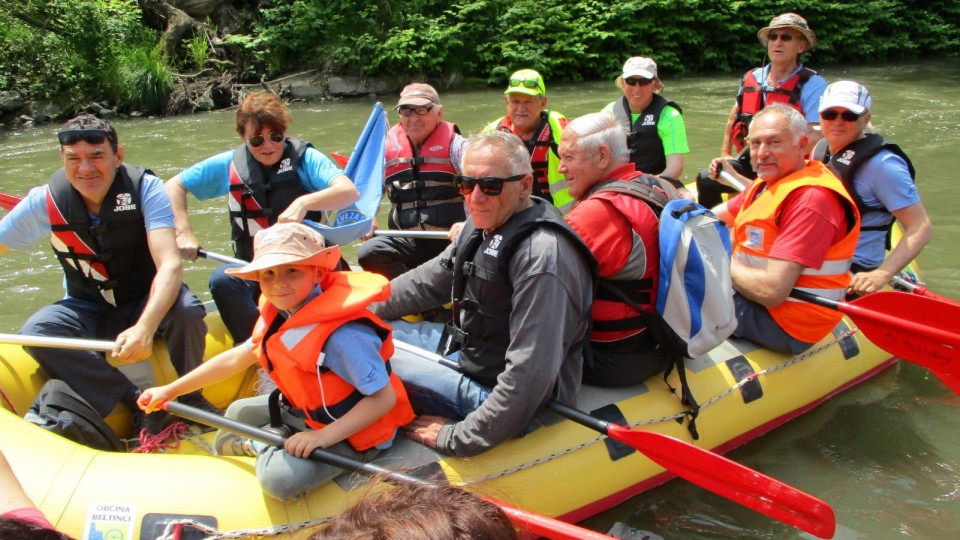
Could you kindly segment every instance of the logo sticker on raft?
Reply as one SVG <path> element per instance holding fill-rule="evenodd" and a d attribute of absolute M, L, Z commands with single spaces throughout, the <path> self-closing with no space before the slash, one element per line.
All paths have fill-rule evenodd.
<path fill-rule="evenodd" d="M 91 503 L 87 513 L 82 540 L 133 540 L 133 532 L 137 511 L 135 506 L 126 504 L 106 503 Z"/>

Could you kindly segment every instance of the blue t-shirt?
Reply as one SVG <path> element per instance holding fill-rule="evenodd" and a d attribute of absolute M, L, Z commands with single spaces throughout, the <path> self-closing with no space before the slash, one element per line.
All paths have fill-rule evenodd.
<path fill-rule="evenodd" d="M 804 116 L 809 124 L 819 124 L 819 105 L 820 99 L 828 84 L 824 78 L 818 75 L 812 75 L 804 85 L 801 90 L 801 106 Z M 755 79 L 762 85 L 766 87 L 773 88 L 777 85 L 788 79 L 803 69 L 803 64 L 799 65 L 797 69 L 781 81 L 769 81 L 770 63 L 760 68 L 754 69 L 752 73 Z"/>
<path fill-rule="evenodd" d="M 881 206 L 891 212 L 911 206 L 921 201 L 914 182 L 911 178 L 907 164 L 901 157 L 888 150 L 882 150 L 864 163 L 857 172 L 854 184 L 857 193 L 868 207 Z M 880 265 L 885 258 L 886 232 L 882 230 L 861 230 L 855 254 L 853 259 L 854 263 L 866 268 L 874 268 Z M 875 226 L 885 223 L 886 215 L 875 212 L 869 212 L 863 218 L 861 227 Z"/>
<path fill-rule="evenodd" d="M 180 173 L 180 179 L 183 186 L 195 197 L 199 200 L 205 200 L 229 194 L 229 168 L 235 153 L 234 149 L 213 156 L 191 166 Z M 301 185 L 307 192 L 314 192 L 326 189 L 337 176 L 345 174 L 332 160 L 313 147 L 307 149 L 298 167 L 297 172 Z"/>
<path fill-rule="evenodd" d="M 0 244 L 12 249 L 26 249 L 43 240 L 49 240 L 51 233 L 50 221 L 46 208 L 47 186 L 41 186 L 31 190 L 25 198 L 0 221 Z M 153 175 L 146 174 L 141 183 L 142 212 L 144 216 L 145 226 L 148 232 L 158 228 L 174 228 L 173 215 L 169 199 L 161 180 Z M 91 215 L 92 224 L 99 224 L 99 219 Z"/>

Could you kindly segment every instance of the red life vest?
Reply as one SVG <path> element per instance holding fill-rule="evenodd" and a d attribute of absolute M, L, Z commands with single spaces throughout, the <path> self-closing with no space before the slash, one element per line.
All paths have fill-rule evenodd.
<path fill-rule="evenodd" d="M 551 148 L 556 155 L 560 134 L 553 135 L 546 110 L 540 112 L 540 122 L 532 138 L 528 141 L 524 141 L 531 158 L 534 182 L 532 194 L 543 198 L 552 203 L 553 199 L 549 187 L 549 161 Z M 497 129 L 514 134 L 512 122 L 509 116 L 503 116 Z"/>
<path fill-rule="evenodd" d="M 622 291 L 647 313 L 654 313 L 659 270 L 659 212 L 669 197 L 651 176 L 635 170 L 627 172 L 622 168 L 614 172 L 612 177 L 603 180 L 592 189 L 586 199 L 601 200 L 610 205 L 628 221 L 633 231 L 630 238 L 631 248 L 627 264 L 615 275 L 600 275 L 601 281 Z M 645 318 L 634 309 L 604 287 L 599 287 L 595 296 L 592 312 L 593 327 L 590 341 L 603 342 L 617 341 L 646 331 Z M 593 251 L 595 256 L 600 263 L 610 254 Z M 571 222 L 576 223 L 575 217 Z"/>
<path fill-rule="evenodd" d="M 389 220 L 392 229 L 408 229 L 445 230 L 455 223 L 465 221 L 463 197 L 453 184 L 456 171 L 451 160 L 451 145 L 458 128 L 452 123 L 441 121 L 423 143 L 419 155 L 415 155 L 411 144 L 401 124 L 394 125 L 388 132 L 385 156 L 384 186 L 388 197 L 392 204 Z"/>
<path fill-rule="evenodd" d="M 767 105 L 774 103 L 783 103 L 804 114 L 801 104 L 801 95 L 803 87 L 809 79 L 818 73 L 810 69 L 804 67 L 776 86 L 771 88 L 759 83 L 754 76 L 754 70 L 748 71 L 742 80 L 737 98 L 737 111 L 732 133 L 734 143 L 738 151 L 743 149 L 749 126 L 753 116 Z"/>
<path fill-rule="evenodd" d="M 359 452 L 391 440 L 397 428 L 410 422 L 414 415 L 406 392 L 399 378 L 390 370 L 389 361 L 394 351 L 390 327 L 366 308 L 371 303 L 389 298 L 389 284 L 385 277 L 365 272 L 331 272 L 324 277 L 321 284 L 323 292 L 305 305 L 286 320 L 280 319 L 274 305 L 262 297 L 260 309 L 261 314 L 252 336 L 252 351 L 292 408 L 301 411 L 307 426 L 319 430 L 346 414 L 365 396 L 339 376 L 318 362 L 326 340 L 337 329 L 348 321 L 361 321 L 373 325 L 382 340 L 380 355 L 385 362 L 397 403 L 388 413 L 346 439 Z"/>

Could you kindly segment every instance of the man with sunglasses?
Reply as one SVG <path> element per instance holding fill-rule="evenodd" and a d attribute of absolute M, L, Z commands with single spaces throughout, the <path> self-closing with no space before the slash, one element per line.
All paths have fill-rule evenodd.
<path fill-rule="evenodd" d="M 808 153 L 820 138 L 818 108 L 820 97 L 827 85 L 826 81 L 814 71 L 803 66 L 799 57 L 816 46 L 816 36 L 804 18 L 794 13 L 784 13 L 773 18 L 768 26 L 761 29 L 756 36 L 765 48 L 769 63 L 746 73 L 740 84 L 736 101 L 730 112 L 719 157 L 713 160 L 709 168 L 699 172 L 697 179 L 698 201 L 706 207 L 713 207 L 722 201 L 722 193 L 734 193 L 735 189 L 717 181 L 718 166 L 730 172 L 735 172 L 749 180 L 756 178 L 744 141 L 753 116 L 770 103 L 783 103 L 799 111 L 808 121 Z"/>
<path fill-rule="evenodd" d="M 507 112 L 505 116 L 490 123 L 483 130 L 487 132 L 497 130 L 513 133 L 523 140 L 529 154 L 534 176 L 533 194 L 553 203 L 565 215 L 572 207 L 573 199 L 569 194 L 563 175 L 558 171 L 559 161 L 557 150 L 562 130 L 568 120 L 561 113 L 548 110 L 545 84 L 540 74 L 533 69 L 522 69 L 511 75 L 508 86 L 504 93 Z"/>
<path fill-rule="evenodd" d="M 653 59 L 644 57 L 631 57 L 625 63 L 615 83 L 624 92 L 621 98 L 607 105 L 601 112 L 612 114 L 627 130 L 627 142 L 630 152 L 630 159 L 639 171 L 669 179 L 678 189 L 683 187 L 679 180 L 683 171 L 683 154 L 689 153 L 681 106 L 659 95 L 664 86 L 658 76 L 657 65 Z"/>
<path fill-rule="evenodd" d="M 441 255 L 391 281 L 391 299 L 371 307 L 383 319 L 396 319 L 453 301 L 453 317 L 444 334 L 449 338 L 442 352 L 459 354 L 459 372 L 419 356 L 398 355 L 390 362 L 406 388 L 418 418 L 404 428 L 409 438 L 451 455 L 478 455 L 506 439 L 531 431 L 549 418 L 538 417 L 549 399 L 574 405 L 579 393 L 596 269 L 591 253 L 552 205 L 531 195 L 533 180 L 529 157 L 521 140 L 512 134 L 496 131 L 471 137 L 464 152 L 462 176 L 457 178 L 470 215 L 457 239 Z M 436 323 L 414 324 L 401 320 L 392 322 L 395 338 L 437 351 L 443 326 Z"/>
<path fill-rule="evenodd" d="M 821 99 L 819 110 L 823 137 L 813 155 L 823 160 L 845 184 L 861 212 L 862 221 L 861 232 L 851 270 L 854 274 L 849 289 L 850 294 L 863 295 L 880 290 L 911 261 L 917 257 L 932 235 L 932 224 L 915 186 L 915 171 L 910 160 L 899 147 L 870 130 L 872 99 L 867 89 L 854 81 L 839 81 L 828 86 Z M 885 253 L 891 228 L 895 219 L 903 225 L 903 236 L 885 259 Z"/>
<path fill-rule="evenodd" d="M 860 233 L 859 213 L 853 200 L 841 182 L 821 162 L 804 160 L 807 149 L 807 121 L 799 112 L 785 104 L 772 104 L 760 111 L 751 123 L 747 141 L 758 178 L 746 191 L 715 208 L 715 214 L 733 228 L 733 254 L 731 269 L 737 324 L 734 336 L 748 339 L 770 349 L 790 354 L 800 354 L 828 335 L 843 317 L 837 311 L 791 298 L 790 293 L 795 288 L 837 301 L 843 300 L 850 282 L 849 270 Z"/>
<path fill-rule="evenodd" d="M 438 93 L 430 84 L 412 83 L 404 88 L 395 109 L 400 113 L 399 122 L 392 127 L 387 134 L 384 181 L 385 191 L 391 203 L 389 227 L 398 230 L 449 230 L 453 224 L 465 221 L 463 198 L 454 185 L 454 178 L 460 171 L 460 161 L 465 141 L 456 125 L 442 120 L 443 111 Z M 364 270 L 380 274 L 390 279 L 416 267 L 439 254 L 450 243 L 446 240 L 417 239 L 398 237 L 375 237 L 365 241 L 358 250 L 358 262 Z"/>
<path fill-rule="evenodd" d="M 55 337 L 106 339 L 116 341 L 111 356 L 130 364 L 152 355 L 154 336 L 159 335 L 164 339 L 174 368 L 180 376 L 200 365 L 203 356 L 206 331 L 204 306 L 183 283 L 181 263 L 175 239 L 173 214 L 161 181 L 147 169 L 123 163 L 124 152 L 113 126 L 91 115 L 82 115 L 66 122 L 58 133 L 63 168 L 55 172 L 47 185 L 33 189 L 0 223 L 0 254 L 9 248 L 24 249 L 41 240 L 48 238 L 65 273 L 66 297 L 35 312 L 22 327 L 21 334 Z M 34 357 L 50 378 L 63 380 L 105 418 L 119 402 L 132 409 L 134 429 L 146 427 L 155 434 L 169 416 L 160 412 L 144 418 L 136 405 L 139 388 L 97 351 L 28 347 L 26 351 Z M 208 410 L 217 410 L 196 391 L 186 401 Z"/>
<path fill-rule="evenodd" d="M 253 235 L 278 222 L 300 222 L 305 218 L 320 221 L 324 211 L 339 210 L 359 200 L 359 193 L 353 183 L 334 162 L 310 144 L 287 136 L 286 132 L 292 120 L 289 110 L 276 94 L 271 92 L 255 92 L 246 96 L 237 109 L 234 128 L 242 141 L 239 147 L 211 157 L 186 169 L 166 182 L 174 214 L 178 247 L 183 258 L 194 262 L 198 254 L 199 242 L 195 236 L 187 212 L 187 193 L 201 201 L 226 195 L 236 257 L 247 261 L 253 259 Z M 209 285 L 213 299 L 224 323 L 236 344 L 249 338 L 259 315 L 257 304 L 260 293 L 259 284 L 228 275 L 224 270 L 238 265 L 222 265 L 211 273 Z"/>
<path fill-rule="evenodd" d="M 565 219 L 589 247 L 599 263 L 600 285 L 592 308 L 591 359 L 584 366 L 584 383 L 602 386 L 624 386 L 638 384 L 669 366 L 669 359 L 657 345 L 646 325 L 646 320 L 636 307 L 651 314 L 656 304 L 657 280 L 659 269 L 659 212 L 668 201 L 679 197 L 668 181 L 640 172 L 630 160 L 625 128 L 612 115 L 602 112 L 585 115 L 571 121 L 564 130 L 560 145 L 560 170 L 566 177 L 570 192 L 578 201 Z"/>

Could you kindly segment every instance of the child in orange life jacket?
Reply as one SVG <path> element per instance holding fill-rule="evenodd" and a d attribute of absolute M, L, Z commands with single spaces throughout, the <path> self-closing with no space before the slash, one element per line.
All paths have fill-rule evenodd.
<path fill-rule="evenodd" d="M 332 272 L 341 256 L 338 246 L 325 248 L 322 235 L 301 223 L 280 223 L 257 233 L 254 240 L 255 259 L 248 265 L 227 271 L 244 279 L 259 281 L 261 287 L 260 316 L 250 340 L 217 356 L 168 385 L 143 391 L 138 404 L 147 412 L 176 397 L 227 378 L 259 362 L 285 396 L 280 408 L 284 423 L 298 432 L 289 437 L 282 449 L 220 433 L 215 444 L 220 454 L 257 455 L 256 472 L 265 493 L 279 499 L 294 498 L 327 482 L 344 471 L 306 458 L 318 446 L 354 458 L 368 461 L 390 446 L 398 427 L 413 420 L 413 412 L 401 381 L 387 367 L 393 351 L 390 327 L 366 309 L 369 304 L 389 297 L 389 282 L 381 276 L 364 272 Z M 267 395 L 238 400 L 227 409 L 226 416 L 248 424 L 265 425 L 270 419 Z"/>

